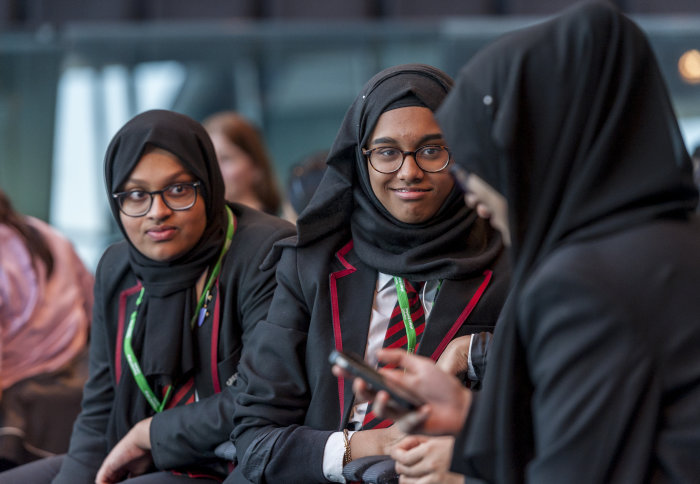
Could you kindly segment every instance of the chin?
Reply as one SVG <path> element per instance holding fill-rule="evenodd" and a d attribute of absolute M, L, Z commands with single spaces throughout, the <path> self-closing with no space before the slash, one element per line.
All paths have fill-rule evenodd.
<path fill-rule="evenodd" d="M 169 248 L 156 248 L 144 254 L 149 258 L 155 261 L 162 262 L 166 262 L 177 258 L 181 253 L 173 250 Z"/>
<path fill-rule="evenodd" d="M 410 216 L 396 217 L 399 221 L 404 223 L 411 224 L 420 224 L 425 222 L 429 217 L 420 216 L 412 215 L 414 216 Z"/>

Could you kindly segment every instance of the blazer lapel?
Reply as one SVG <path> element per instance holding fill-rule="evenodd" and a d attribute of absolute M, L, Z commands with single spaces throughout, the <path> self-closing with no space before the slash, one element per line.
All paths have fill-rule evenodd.
<path fill-rule="evenodd" d="M 442 353 L 447 345 L 454 337 L 463 325 L 469 324 L 469 316 L 481 297 L 491 279 L 492 271 L 486 270 L 481 277 L 476 277 L 466 280 L 445 280 L 442 285 L 437 299 L 428 319 L 424 333 L 418 349 L 418 354 L 431 357 L 435 362 Z M 476 326 L 472 332 L 481 331 Z"/>
<path fill-rule="evenodd" d="M 376 271 L 363 264 L 352 249 L 352 240 L 336 254 L 337 270 L 330 274 L 331 308 L 335 349 L 364 356 L 368 333 L 377 275 Z M 339 403 L 341 408 L 341 422 L 346 420 L 354 400 L 351 381 L 342 378 L 338 378 Z"/>

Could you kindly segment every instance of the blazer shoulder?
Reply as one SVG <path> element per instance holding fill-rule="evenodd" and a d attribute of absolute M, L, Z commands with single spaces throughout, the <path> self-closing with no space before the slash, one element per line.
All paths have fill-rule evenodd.
<path fill-rule="evenodd" d="M 124 270 L 129 268 L 129 262 L 128 243 L 124 240 L 111 244 L 104 252 L 98 264 L 96 271 L 96 277 L 107 277 L 112 278 L 113 275 L 117 273 L 122 273 Z"/>
<path fill-rule="evenodd" d="M 240 237 L 245 238 L 246 245 L 250 241 L 258 241 L 262 243 L 269 239 L 270 243 L 292 236 L 296 234 L 295 226 L 290 222 L 275 216 L 237 204 L 232 204 L 231 207 L 233 212 L 237 219 L 237 233 Z"/>

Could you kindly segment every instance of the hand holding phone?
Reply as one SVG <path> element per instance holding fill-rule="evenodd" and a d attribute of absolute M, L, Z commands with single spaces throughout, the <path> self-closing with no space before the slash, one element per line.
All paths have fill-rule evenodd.
<path fill-rule="evenodd" d="M 329 357 L 330 363 L 339 367 L 355 376 L 360 378 L 367 382 L 373 390 L 378 391 L 382 390 L 387 392 L 398 408 L 405 410 L 413 411 L 420 407 L 423 403 L 420 399 L 403 388 L 399 387 L 385 379 L 383 375 L 366 363 L 363 359 L 356 355 L 345 353 L 333 349 Z"/>

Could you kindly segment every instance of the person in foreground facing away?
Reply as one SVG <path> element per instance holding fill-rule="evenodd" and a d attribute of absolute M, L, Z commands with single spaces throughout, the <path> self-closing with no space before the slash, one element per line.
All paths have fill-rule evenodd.
<path fill-rule="evenodd" d="M 240 205 L 224 203 L 224 186 L 211 142 L 202 126 L 187 116 L 155 109 L 133 117 L 114 137 L 105 156 L 105 177 L 111 210 L 126 240 L 109 247 L 99 263 L 96 276 L 95 305 L 91 336 L 89 380 L 86 384 L 82 411 L 75 425 L 68 454 L 59 458 L 60 470 L 54 482 L 79 483 L 107 483 L 147 473 L 133 482 L 172 482 L 198 476 L 205 482 L 218 482 L 229 470 L 226 462 L 215 457 L 215 447 L 229 438 L 233 399 L 230 394 L 242 346 L 248 344 L 253 325 L 265 317 L 275 286 L 273 269 L 262 271 L 258 268 L 275 240 L 294 234 L 292 224 Z M 30 476 L 25 482 L 39 482 Z"/>
<path fill-rule="evenodd" d="M 372 364 L 376 364 L 375 351 L 383 346 L 386 334 L 396 329 L 409 341 L 397 302 L 397 286 L 420 292 L 406 299 L 419 304 L 409 309 L 416 335 L 414 351 L 436 360 L 454 350 L 451 339 L 463 353 L 469 346 L 469 334 L 492 329 L 502 306 L 509 278 L 501 240 L 487 223 L 467 208 L 447 169 L 451 159 L 433 113 L 453 84 L 448 76 L 434 67 L 413 64 L 388 68 L 370 79 L 350 108 L 328 156 L 328 168 L 308 207 L 297 221 L 298 240 L 283 245 L 277 271 L 278 286 L 267 318 L 256 327 L 253 344 L 246 347 L 239 369 L 240 396 L 236 399 L 233 437 L 238 453 L 238 466 L 227 482 L 313 482 L 342 481 L 343 459 L 387 453 L 387 448 L 402 435 L 388 422 L 376 422 L 366 404 L 355 406 L 350 381 L 332 375 L 327 357 L 334 348 L 362 355 Z M 427 313 L 427 323 L 423 325 L 420 317 Z"/>
<path fill-rule="evenodd" d="M 462 69 L 454 90 L 436 115 L 459 163 L 468 171 L 468 203 L 490 218 L 512 244 L 513 288 L 495 331 L 488 372 L 455 448 L 453 468 L 491 483 L 697 482 L 700 475 L 700 306 L 700 222 L 694 212 L 698 197 L 690 164 L 659 68 L 645 36 L 638 27 L 606 2 L 593 2 L 571 8 L 556 19 L 507 36 L 486 48 Z M 391 352 L 381 358 L 407 368 L 407 374 L 392 374 L 430 403 L 403 421 L 423 431 L 456 432 L 461 427 L 472 396 L 452 379 L 418 359 Z M 376 399 L 385 404 L 386 393 Z"/>

